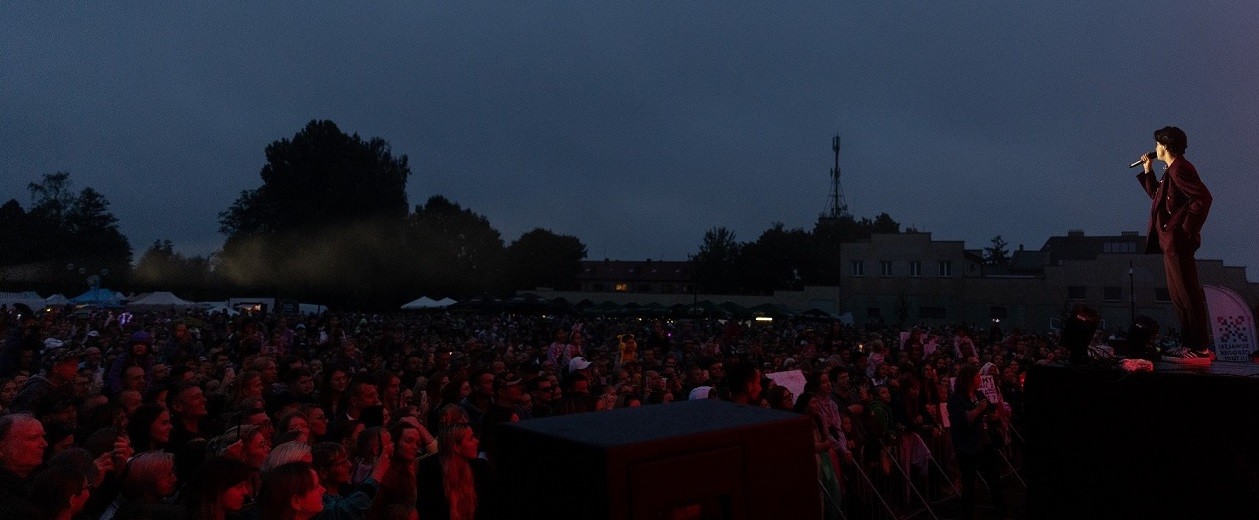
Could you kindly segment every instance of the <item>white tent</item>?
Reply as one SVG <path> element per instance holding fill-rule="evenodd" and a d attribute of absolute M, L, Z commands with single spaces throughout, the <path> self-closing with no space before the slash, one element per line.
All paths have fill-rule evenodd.
<path fill-rule="evenodd" d="M 61 306 L 69 304 L 69 299 L 62 294 L 55 294 L 45 299 L 45 304 L 51 306 Z"/>
<path fill-rule="evenodd" d="M 127 304 L 128 308 L 186 308 L 198 306 L 197 303 L 180 298 L 169 292 L 160 291 L 151 293 Z"/>
<path fill-rule="evenodd" d="M 43 309 L 45 305 L 44 298 L 32 291 L 21 292 L 23 293 L 5 292 L 0 292 L 0 305 L 11 307 L 16 304 L 22 304 L 37 312 Z"/>
<path fill-rule="evenodd" d="M 421 297 L 400 307 L 404 310 L 418 310 L 445 307 L 441 303 L 426 296 Z"/>
<path fill-rule="evenodd" d="M 448 297 L 446 297 L 436 302 L 440 307 L 448 307 L 458 302 L 457 301 Z"/>

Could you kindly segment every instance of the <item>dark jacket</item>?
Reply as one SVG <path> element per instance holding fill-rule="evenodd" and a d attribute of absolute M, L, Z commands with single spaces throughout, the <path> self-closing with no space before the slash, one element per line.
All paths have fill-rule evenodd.
<path fill-rule="evenodd" d="M 0 520 L 28 520 L 42 517 L 43 513 L 30 499 L 30 478 L 23 478 L 5 469 L 0 468 Z"/>
<path fill-rule="evenodd" d="M 1146 253 L 1158 253 L 1168 250 L 1195 251 L 1201 243 L 1200 232 L 1207 218 L 1213 198 L 1201 180 L 1194 165 L 1180 156 L 1169 165 L 1161 179 L 1157 179 L 1153 173 L 1142 173 L 1138 175 L 1138 180 L 1152 200 L 1149 225 L 1147 233 Z"/>

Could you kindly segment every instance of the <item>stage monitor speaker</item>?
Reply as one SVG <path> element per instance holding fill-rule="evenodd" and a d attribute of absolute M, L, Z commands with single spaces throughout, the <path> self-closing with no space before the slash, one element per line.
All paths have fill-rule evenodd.
<path fill-rule="evenodd" d="M 807 416 L 713 400 L 698 400 L 505 423 L 499 426 L 496 452 L 489 454 L 496 467 L 504 504 L 509 504 L 513 518 L 567 518 L 631 520 L 726 520 L 776 518 L 820 518 L 821 507 L 811 421 Z"/>
<path fill-rule="evenodd" d="M 1072 364 L 1084 364 L 1088 362 L 1088 349 L 1101 317 L 1096 311 L 1081 303 L 1076 303 L 1064 321 L 1064 327 L 1061 338 L 1061 343 L 1069 349 Z"/>

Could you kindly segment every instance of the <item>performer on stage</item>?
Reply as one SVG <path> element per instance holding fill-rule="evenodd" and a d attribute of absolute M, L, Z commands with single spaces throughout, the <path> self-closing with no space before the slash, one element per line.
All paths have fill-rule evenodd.
<path fill-rule="evenodd" d="M 1201 230 L 1211 206 L 1212 196 L 1201 180 L 1195 168 L 1183 155 L 1187 146 L 1187 136 L 1180 128 L 1168 126 L 1154 132 L 1155 151 L 1142 157 L 1141 161 L 1144 171 L 1136 177 L 1152 199 L 1152 205 L 1145 253 L 1163 253 L 1168 291 L 1181 326 L 1180 346 L 1162 353 L 1164 360 L 1196 365 L 1209 365 L 1216 355 L 1210 350 L 1211 342 L 1209 316 L 1204 292 L 1200 284 L 1194 254 L 1201 244 Z M 1153 174 L 1152 167 L 1155 158 L 1165 163 L 1166 167 L 1160 180 Z"/>

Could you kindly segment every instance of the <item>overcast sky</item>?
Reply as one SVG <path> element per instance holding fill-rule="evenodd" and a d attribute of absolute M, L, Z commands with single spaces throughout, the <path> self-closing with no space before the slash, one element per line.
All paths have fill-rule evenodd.
<path fill-rule="evenodd" d="M 47 173 L 69 171 L 76 188 L 92 186 L 105 195 L 139 256 L 155 239 L 169 239 L 185 254 L 207 254 L 223 245 L 216 218 L 244 190 L 258 187 L 267 143 L 291 136 L 312 119 L 333 119 L 345 132 L 384 139 L 410 159 L 409 202 L 414 207 L 437 193 L 486 216 L 507 242 L 536 227 L 578 236 L 593 258 L 682 260 L 697 250 L 706 229 L 724 225 L 749 242 L 775 222 L 808 230 L 827 205 L 832 135 L 842 135 L 841 166 L 847 204 L 858 218 L 886 212 L 903 224 L 979 249 L 1001 234 L 1012 246 L 1038 249 L 1048 237 L 1079 228 L 1092 235 L 1145 230 L 1149 202 L 1126 165 L 1153 147 L 1152 131 L 1170 123 L 1189 133 L 1188 155 L 1216 197 L 1198 256 L 1250 267 L 1249 279 L 1259 279 L 1255 158 L 1259 147 L 1259 7 L 1250 2 L 810 2 L 408 2 L 79 2 L 8 2 L 0 12 L 0 201 L 15 198 L 29 209 L 27 184 Z"/>

